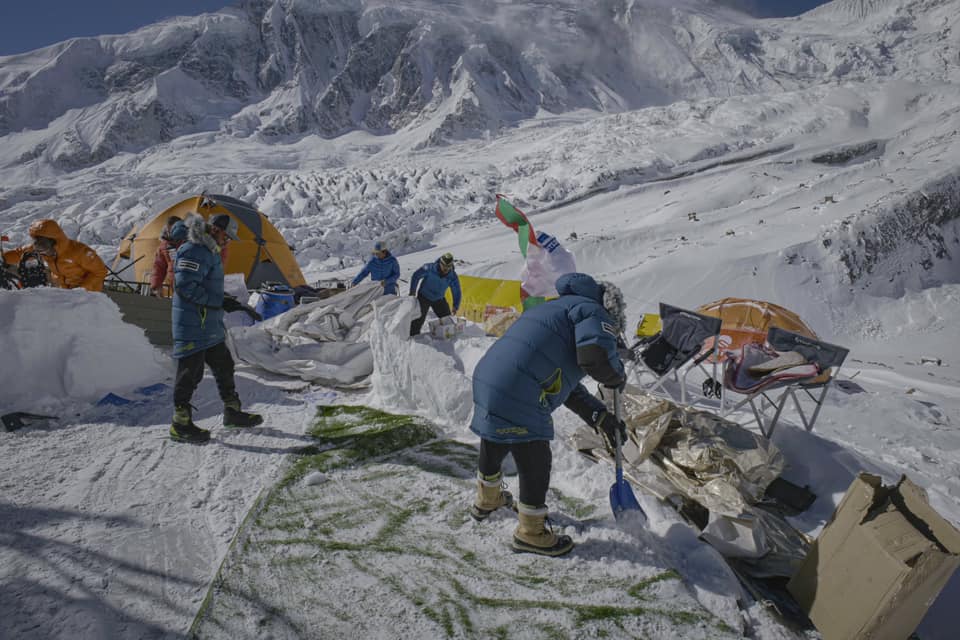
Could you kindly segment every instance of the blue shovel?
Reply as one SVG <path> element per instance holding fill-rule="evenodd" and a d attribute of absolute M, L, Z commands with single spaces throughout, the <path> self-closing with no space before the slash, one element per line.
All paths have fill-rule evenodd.
<path fill-rule="evenodd" d="M 639 504 L 630 484 L 623 478 L 622 454 L 620 436 L 617 432 L 615 436 L 616 443 L 615 450 L 616 480 L 610 489 L 610 502 L 615 518 L 619 521 L 629 512 L 639 512 L 645 521 L 646 516 Z M 614 389 L 614 408 L 615 416 L 619 421 L 621 412 L 620 408 L 621 404 L 620 391 Z"/>

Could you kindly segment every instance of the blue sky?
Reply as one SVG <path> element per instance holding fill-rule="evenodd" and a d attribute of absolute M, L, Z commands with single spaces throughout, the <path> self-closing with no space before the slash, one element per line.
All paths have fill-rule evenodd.
<path fill-rule="evenodd" d="M 195 15 L 216 10 L 232 4 L 231 0 L 0 0 L 4 6 L 0 11 L 0 56 L 28 51 L 74 37 L 125 33 L 167 17 L 178 15 Z"/>
<path fill-rule="evenodd" d="M 230 0 L 0 0 L 5 5 L 0 13 L 0 56 L 28 51 L 74 37 L 124 33 L 173 15 L 193 15 L 216 10 L 231 4 Z M 826 0 L 719 0 L 725 4 L 742 7 L 755 15 L 768 16 L 796 15 L 822 3 Z"/>

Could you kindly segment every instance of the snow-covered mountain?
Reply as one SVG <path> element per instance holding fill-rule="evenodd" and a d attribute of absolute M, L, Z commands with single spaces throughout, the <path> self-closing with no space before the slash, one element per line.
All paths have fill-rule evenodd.
<path fill-rule="evenodd" d="M 409 130 L 418 145 L 491 135 L 542 112 L 560 114 L 580 109 L 614 113 L 683 100 L 796 90 L 814 84 L 918 75 L 917 61 L 940 59 L 941 63 L 923 71 L 929 80 L 946 78 L 957 51 L 941 19 L 955 14 L 956 2 L 837 2 L 800 21 L 757 21 L 706 0 L 630 0 L 522 2 L 456 0 L 442 3 L 404 1 L 388 4 L 373 0 L 249 0 L 217 13 L 164 21 L 125 35 L 74 39 L 29 53 L 0 58 L 0 132 L 13 152 L 5 155 L 4 164 L 47 163 L 64 171 L 94 165 L 123 152 L 138 152 L 185 135 L 204 131 L 271 142 L 288 141 L 312 132 L 329 139 L 357 129 L 380 135 Z M 842 29 L 833 28 L 840 19 L 849 23 Z"/>
<path fill-rule="evenodd" d="M 29 53 L 0 59 L 0 127 L 5 152 L 0 199 L 4 230 L 18 239 L 37 216 L 53 215 L 110 258 L 120 237 L 175 192 L 218 191 L 257 203 L 290 239 L 311 276 L 358 261 L 374 237 L 387 236 L 401 254 L 430 246 L 459 225 L 489 224 L 493 192 L 507 192 L 531 212 L 553 209 L 628 185 L 650 185 L 723 167 L 765 175 L 789 162 L 805 176 L 790 183 L 770 180 L 722 200 L 722 210 L 764 194 L 757 217 L 768 220 L 786 196 L 832 218 L 796 227 L 787 266 L 836 264 L 837 291 L 867 287 L 895 292 L 920 283 L 954 282 L 955 169 L 947 159 L 957 129 L 958 34 L 954 31 L 958 0 L 910 0 L 830 3 L 795 19 L 756 20 L 704 0 L 605 2 L 588 11 L 572 2 L 399 3 L 391 7 L 361 1 L 315 2 L 249 2 L 214 14 L 168 20 L 125 35 L 77 39 Z M 646 228 L 652 221 L 636 215 L 628 222 Z"/>
<path fill-rule="evenodd" d="M 77 39 L 0 61 L 0 231 L 18 243 L 36 218 L 51 217 L 110 261 L 121 237 L 177 194 L 223 193 L 257 204 L 291 243 L 308 279 L 354 276 L 376 238 L 389 242 L 405 277 L 442 251 L 453 251 L 461 274 L 517 278 L 522 264 L 514 235 L 493 216 L 494 193 L 503 193 L 574 254 L 579 269 L 621 286 L 630 324 L 662 301 L 688 308 L 731 295 L 768 300 L 794 310 L 823 338 L 852 349 L 840 377 L 851 393 L 831 392 L 812 434 L 789 407 L 773 439 L 789 461 L 788 478 L 815 491 L 818 502 L 792 524 L 811 537 L 821 530 L 855 473 L 866 469 L 894 482 L 903 472 L 926 489 L 936 510 L 960 525 L 960 266 L 960 0 L 837 0 L 796 18 L 756 20 L 707 0 L 493 1 L 256 0 L 209 15 L 168 20 L 125 35 Z M 508 637 L 583 636 L 808 640 L 744 596 L 723 560 L 667 505 L 641 494 L 651 525 L 637 535 L 616 525 L 606 508 L 612 470 L 585 462 L 565 440 L 581 422 L 566 410 L 557 411 L 552 487 L 593 510 L 561 521 L 579 545 L 571 561 L 545 561 L 527 581 L 533 562 L 502 553 L 514 522 L 507 517 L 473 528 L 460 505 L 472 488 L 476 439 L 466 431 L 472 369 L 493 339 L 476 334 L 449 342 L 399 340 L 391 367 L 398 391 L 343 391 L 237 370 L 244 406 L 269 415 L 268 426 L 251 433 L 224 433 L 219 424 L 220 401 L 209 379 L 198 389 L 196 419 L 217 434 L 211 447 L 182 449 L 167 441 L 170 398 L 117 387 L 155 381 L 169 357 L 151 350 L 100 295 L 79 305 L 84 292 L 4 292 L 0 308 L 0 382 L 16 409 L 61 416 L 54 424 L 0 434 L 0 521 L 10 524 L 0 550 L 0 635 L 30 638 L 184 637 L 199 609 L 214 637 L 309 637 L 287 629 L 281 606 L 253 616 L 204 598 L 222 560 L 244 568 L 230 543 L 263 489 L 275 485 L 290 454 L 303 453 L 317 404 L 364 404 L 427 418 L 447 442 L 418 467 L 455 457 L 459 470 L 437 483 L 409 465 L 389 490 L 434 503 L 412 546 L 453 543 L 458 558 L 490 558 L 467 587 L 521 605 L 519 620 L 552 589 L 596 607 L 634 597 L 642 578 L 659 613 L 634 632 L 613 618 L 582 630 L 579 617 L 495 633 Z M 345 625 L 357 614 L 354 592 L 370 597 L 371 576 L 410 572 L 412 598 L 390 595 L 372 618 L 400 636 L 471 638 L 469 600 L 425 605 L 418 598 L 465 568 L 417 556 L 414 565 L 395 562 L 358 555 L 346 575 L 328 571 L 327 554 L 303 560 L 324 575 L 252 594 L 259 603 L 304 601 L 290 620 L 320 609 L 340 615 L 324 595 L 327 583 L 347 600 Z M 307 490 L 340 501 L 334 519 L 354 523 L 387 493 L 364 464 L 308 482 Z M 329 501 L 284 515 L 278 531 L 313 536 Z M 126 406 L 90 404 L 107 390 L 137 398 Z M 953 638 L 958 615 L 948 607 L 946 633 L 922 638 Z M 677 607 L 693 616 L 680 621 L 660 615 Z M 551 498 L 551 510 L 571 510 Z"/>

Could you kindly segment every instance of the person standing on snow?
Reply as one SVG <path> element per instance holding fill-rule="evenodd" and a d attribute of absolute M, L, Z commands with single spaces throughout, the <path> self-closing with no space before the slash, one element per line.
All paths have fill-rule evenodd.
<path fill-rule="evenodd" d="M 389 251 L 385 241 L 377 241 L 374 246 L 371 258 L 353 280 L 350 286 L 356 286 L 369 274 L 372 281 L 379 281 L 384 290 L 384 295 L 397 295 L 397 284 L 400 274 L 400 268 L 397 260 Z"/>
<path fill-rule="evenodd" d="M 177 249 L 186 241 L 187 235 L 186 227 L 178 216 L 170 216 L 161 235 L 161 241 L 156 251 L 153 269 L 151 274 L 150 285 L 151 296 L 164 297 L 164 284 L 168 289 L 172 294 L 173 276 L 173 264 Z"/>
<path fill-rule="evenodd" d="M 32 244 L 8 251 L 3 253 L 3 261 L 17 266 L 24 254 L 36 251 L 43 259 L 49 270 L 49 277 L 53 286 L 66 289 L 83 288 L 89 291 L 99 292 L 103 290 L 103 286 L 108 270 L 101 258 L 88 246 L 81 242 L 69 239 L 55 220 L 49 219 L 41 219 L 30 225 L 28 232 L 33 241 Z"/>
<path fill-rule="evenodd" d="M 588 274 L 572 273 L 560 277 L 555 284 L 560 297 L 526 310 L 480 360 L 473 373 L 474 412 L 470 429 L 481 438 L 476 499 L 470 510 L 473 518 L 481 522 L 499 507 L 513 507 L 513 496 L 502 488 L 501 464 L 508 453 L 513 455 L 519 474 L 518 524 L 512 540 L 513 550 L 551 556 L 564 555 L 575 546 L 569 536 L 554 534 L 545 523 L 548 511 L 545 501 L 550 479 L 552 459 L 550 442 L 555 435 L 551 413 L 562 404 L 582 418 L 613 447 L 617 435 L 625 442 L 625 425 L 579 382 L 587 374 L 608 388 L 621 388 L 625 383 L 625 371 L 617 349 L 617 339 L 624 325 L 623 301 L 618 288 L 610 283 L 598 283 Z"/>
<path fill-rule="evenodd" d="M 409 295 L 417 297 L 420 308 L 420 316 L 411 321 L 410 336 L 418 336 L 427 317 L 428 308 L 433 310 L 439 319 L 451 315 L 451 310 L 445 298 L 446 289 L 451 289 L 453 300 L 453 315 L 458 311 L 461 299 L 461 292 L 459 279 L 454 268 L 454 260 L 451 253 L 445 253 L 435 262 L 425 264 L 415 271 L 411 279 Z"/>
<path fill-rule="evenodd" d="M 219 250 L 231 239 L 237 239 L 237 222 L 224 213 L 214 216 L 208 225 L 199 214 L 192 214 L 186 219 L 187 241 L 177 251 L 174 264 L 173 327 L 174 346 L 173 357 L 178 361 L 174 392 L 174 415 L 169 434 L 173 440 L 197 443 L 209 440 L 210 432 L 193 424 L 190 401 L 203 376 L 205 363 L 211 368 L 221 398 L 224 404 L 223 425 L 228 428 L 254 427 L 264 422 L 260 415 L 242 411 L 234 380 L 234 362 L 225 342 L 224 312 L 243 310 L 241 303 L 234 298 L 224 295 L 224 271 Z"/>

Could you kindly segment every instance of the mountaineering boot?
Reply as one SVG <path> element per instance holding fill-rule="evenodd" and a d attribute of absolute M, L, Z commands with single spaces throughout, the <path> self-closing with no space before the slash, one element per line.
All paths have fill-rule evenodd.
<path fill-rule="evenodd" d="M 175 410 L 169 433 L 172 440 L 191 443 L 203 443 L 209 441 L 210 437 L 210 432 L 199 427 L 193 423 L 191 409 L 190 405 L 177 405 Z"/>
<path fill-rule="evenodd" d="M 223 426 L 229 428 L 245 428 L 257 426 L 263 423 L 263 418 L 258 414 L 245 412 L 241 410 L 241 404 L 238 397 L 236 395 L 224 401 Z"/>
<path fill-rule="evenodd" d="M 476 500 L 470 510 L 471 516 L 477 521 L 483 521 L 494 511 L 502 507 L 514 508 L 513 497 L 511 493 L 503 489 L 502 476 L 500 472 L 490 476 L 485 476 L 478 471 L 477 494 Z"/>
<path fill-rule="evenodd" d="M 568 553 L 575 546 L 570 536 L 554 534 L 546 522 L 547 510 L 546 506 L 536 507 L 520 503 L 518 509 L 519 523 L 514 533 L 512 547 L 515 552 L 526 552 L 549 556 L 559 556 Z"/>

